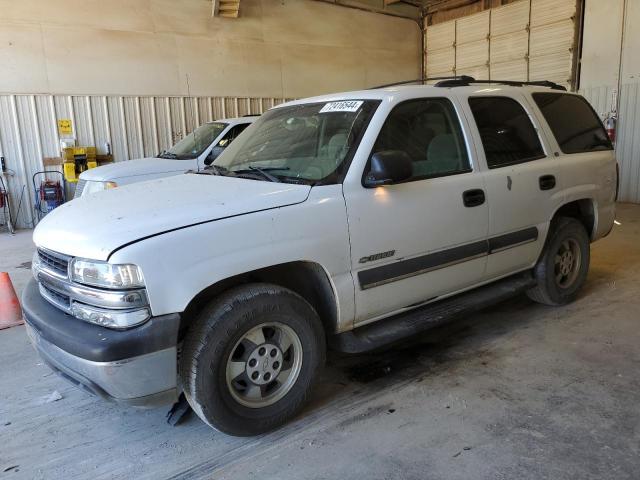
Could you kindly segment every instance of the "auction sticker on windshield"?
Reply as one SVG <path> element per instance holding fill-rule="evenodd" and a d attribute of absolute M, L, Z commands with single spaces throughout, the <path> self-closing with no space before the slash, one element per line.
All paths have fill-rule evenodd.
<path fill-rule="evenodd" d="M 325 104 L 319 112 L 319 113 L 340 112 L 356 112 L 360 108 L 364 101 L 339 101 L 337 102 L 332 102 Z"/>

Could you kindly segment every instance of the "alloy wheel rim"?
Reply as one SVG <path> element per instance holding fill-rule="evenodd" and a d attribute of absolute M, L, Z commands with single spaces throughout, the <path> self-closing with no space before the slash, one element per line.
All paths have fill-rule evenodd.
<path fill-rule="evenodd" d="M 228 389 L 233 399 L 241 405 L 251 408 L 262 408 L 273 404 L 285 396 L 291 389 L 295 383 L 300 373 L 303 355 L 302 344 L 298 335 L 291 327 L 279 322 L 262 323 L 252 328 L 242 336 L 232 349 L 226 363 L 226 380 Z"/>
<path fill-rule="evenodd" d="M 556 284 L 561 288 L 565 289 L 571 287 L 575 282 L 578 276 L 580 270 L 582 259 L 581 251 L 578 242 L 574 239 L 570 238 L 563 241 L 560 245 L 554 259 L 554 272 Z"/>

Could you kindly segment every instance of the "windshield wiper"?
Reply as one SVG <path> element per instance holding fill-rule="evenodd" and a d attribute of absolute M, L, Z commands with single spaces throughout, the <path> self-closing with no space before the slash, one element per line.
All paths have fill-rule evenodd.
<path fill-rule="evenodd" d="M 213 172 L 214 175 L 225 176 L 230 172 L 227 168 L 212 164 L 204 167 L 203 172 L 208 173 Z"/>
<path fill-rule="evenodd" d="M 176 154 L 165 150 L 158 155 L 159 158 L 176 159 L 177 159 L 177 155 Z"/>
<path fill-rule="evenodd" d="M 284 183 L 303 185 L 315 186 L 317 182 L 302 178 L 296 177 L 283 177 L 281 181 Z"/>
<path fill-rule="evenodd" d="M 255 171 L 259 173 L 265 178 L 272 182 L 281 183 L 281 180 L 269 173 L 265 170 L 259 167 L 253 166 L 249 166 L 248 169 L 252 171 Z"/>
<path fill-rule="evenodd" d="M 266 167 L 262 168 L 250 165 L 247 169 L 233 170 L 230 172 L 237 174 L 241 174 L 252 173 L 256 172 L 269 181 L 274 182 L 280 183 L 282 182 L 279 178 L 267 172 L 271 171 L 280 170 L 280 171 L 289 170 L 289 167 Z"/>

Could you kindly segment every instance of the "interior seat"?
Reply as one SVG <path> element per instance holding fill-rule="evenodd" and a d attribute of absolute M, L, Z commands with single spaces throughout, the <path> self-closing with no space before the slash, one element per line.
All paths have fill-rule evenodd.
<path fill-rule="evenodd" d="M 426 176 L 449 172 L 457 171 L 461 169 L 461 160 L 459 150 L 454 135 L 450 134 L 440 134 L 433 138 L 427 148 L 426 160 L 414 162 L 414 175 L 419 176 Z"/>

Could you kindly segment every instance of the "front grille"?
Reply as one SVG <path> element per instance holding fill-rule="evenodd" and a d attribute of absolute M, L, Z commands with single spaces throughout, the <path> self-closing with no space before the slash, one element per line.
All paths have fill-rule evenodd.
<path fill-rule="evenodd" d="M 83 191 L 86 184 L 86 180 L 80 179 L 79 179 L 76 185 L 74 196 L 74 198 L 79 198 L 82 194 Z"/>
<path fill-rule="evenodd" d="M 67 296 L 53 290 L 49 288 L 44 283 L 40 283 L 41 292 L 45 298 L 49 300 L 57 306 L 65 310 L 69 309 L 71 305 L 70 298 Z"/>
<path fill-rule="evenodd" d="M 41 249 L 38 249 L 38 255 L 42 264 L 45 268 L 65 277 L 67 277 L 68 271 L 68 265 L 70 258 L 66 256 Z"/>

